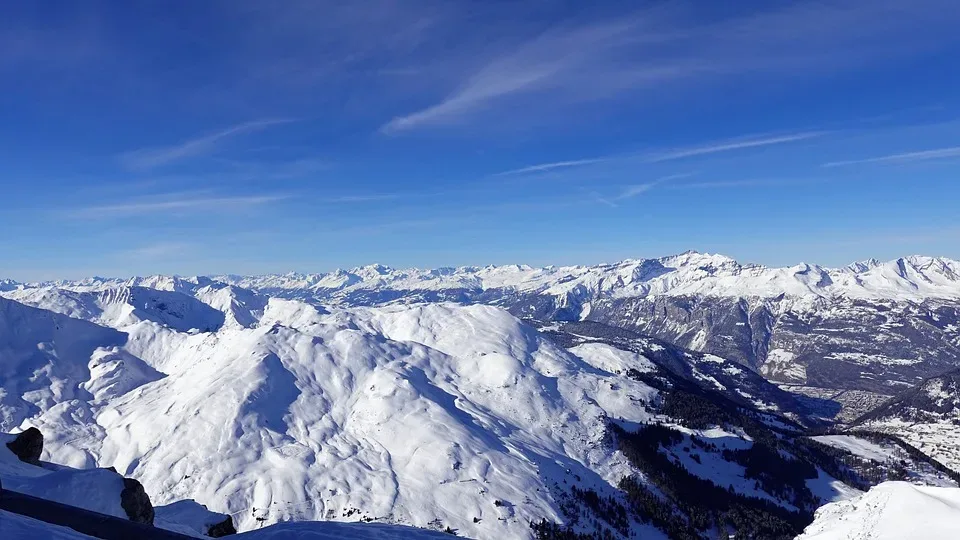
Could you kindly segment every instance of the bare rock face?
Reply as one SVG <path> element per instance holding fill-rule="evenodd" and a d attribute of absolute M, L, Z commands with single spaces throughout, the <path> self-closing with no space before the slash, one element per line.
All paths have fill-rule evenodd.
<path fill-rule="evenodd" d="M 210 526 L 207 533 L 209 537 L 217 538 L 235 534 L 237 532 L 230 516 L 227 516 L 225 520 L 219 523 Z"/>
<path fill-rule="evenodd" d="M 39 465 L 39 460 L 43 447 L 43 435 L 37 428 L 31 427 L 17 435 L 15 439 L 6 445 L 21 461 L 35 465 Z"/>
<path fill-rule="evenodd" d="M 154 509 L 142 485 L 136 480 L 128 478 L 123 478 L 124 488 L 121 493 L 121 506 L 124 510 L 131 521 L 153 525 L 154 519 Z"/>

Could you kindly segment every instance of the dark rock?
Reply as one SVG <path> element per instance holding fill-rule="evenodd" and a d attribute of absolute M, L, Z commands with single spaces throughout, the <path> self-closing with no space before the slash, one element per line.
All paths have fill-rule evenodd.
<path fill-rule="evenodd" d="M 131 521 L 153 525 L 154 519 L 154 510 L 148 496 L 139 481 L 133 479 L 123 478 L 124 488 L 121 493 L 121 506 Z"/>
<path fill-rule="evenodd" d="M 210 526 L 207 533 L 208 536 L 215 538 L 236 534 L 237 532 L 230 516 L 227 516 L 225 520 L 219 523 Z"/>
<path fill-rule="evenodd" d="M 37 428 L 31 427 L 17 435 L 15 439 L 6 445 L 21 461 L 35 465 L 39 465 L 39 460 L 43 447 L 43 435 Z"/>

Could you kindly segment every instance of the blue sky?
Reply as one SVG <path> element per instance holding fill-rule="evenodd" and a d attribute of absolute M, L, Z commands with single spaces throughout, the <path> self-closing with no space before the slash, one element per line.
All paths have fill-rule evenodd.
<path fill-rule="evenodd" d="M 197 274 L 321 271 L 376 262 L 403 267 L 500 263 L 575 264 L 664 255 L 691 249 L 728 254 L 742 260 L 782 266 L 802 261 L 830 265 L 919 253 L 960 258 L 960 68 L 960 13 L 953 0 L 779 2 L 622 2 L 476 1 L 244 2 L 23 2 L 7 5 L 0 23 L 0 183 L 0 277 L 25 280 L 161 273 Z"/>

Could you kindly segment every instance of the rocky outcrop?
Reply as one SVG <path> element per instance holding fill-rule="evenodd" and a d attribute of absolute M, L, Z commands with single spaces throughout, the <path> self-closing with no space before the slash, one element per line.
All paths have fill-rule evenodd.
<path fill-rule="evenodd" d="M 154 509 L 142 485 L 136 480 L 128 478 L 123 478 L 124 488 L 121 493 L 121 506 L 131 521 L 153 525 L 154 519 Z"/>
<path fill-rule="evenodd" d="M 43 435 L 36 427 L 31 427 L 17 435 L 15 439 L 6 445 L 21 461 L 35 465 L 39 465 L 39 460 L 43 447 Z"/>
<path fill-rule="evenodd" d="M 227 516 L 225 520 L 219 523 L 210 526 L 208 530 L 207 535 L 214 538 L 222 537 L 234 534 L 237 532 L 231 517 Z"/>
<path fill-rule="evenodd" d="M 720 356 L 740 363 L 777 382 L 829 388 L 862 390 L 887 395 L 960 365 L 960 303 L 931 300 L 919 303 L 906 301 L 839 298 L 731 298 L 692 295 L 602 299 L 592 303 L 588 319 L 655 337 L 683 347 Z"/>

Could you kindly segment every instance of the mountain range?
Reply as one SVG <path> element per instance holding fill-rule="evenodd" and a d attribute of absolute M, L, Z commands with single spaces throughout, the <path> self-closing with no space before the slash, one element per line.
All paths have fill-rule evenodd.
<path fill-rule="evenodd" d="M 160 276 L 126 279 L 91 278 L 87 280 L 29 284 L 4 283 L 6 297 L 63 313 L 65 303 L 70 305 L 68 313 L 83 315 L 111 302 L 107 299 L 92 300 L 93 295 L 122 288 L 132 295 L 137 287 L 176 292 L 227 296 L 255 292 L 262 296 L 300 300 L 318 306 L 374 306 L 422 302 L 447 302 L 496 305 L 525 320 L 590 320 L 632 330 L 684 347 L 735 360 L 779 383 L 845 390 L 861 390 L 887 397 L 960 363 L 960 261 L 916 255 L 887 262 L 868 260 L 837 269 L 804 264 L 782 269 L 741 263 L 724 256 L 688 252 L 679 255 L 593 266 L 554 267 L 500 266 L 396 270 L 379 264 L 321 274 L 284 274 L 248 277 L 222 276 L 185 278 Z"/>
<path fill-rule="evenodd" d="M 909 257 L 889 262 L 866 261 L 835 270 L 808 265 L 777 269 L 739 263 L 726 257 L 688 252 L 680 255 L 594 266 L 556 267 L 497 266 L 401 271 L 378 265 L 322 274 L 104 279 L 34 283 L 0 282 L 0 432 L 37 428 L 45 434 L 44 458 L 78 470 L 109 467 L 140 482 L 156 506 L 190 498 L 232 518 L 241 531 L 279 522 L 311 520 L 372 521 L 452 531 L 468 537 L 551 538 L 574 533 L 607 537 L 705 535 L 718 531 L 788 538 L 802 531 L 819 505 L 851 497 L 886 479 L 957 485 L 955 479 L 921 454 L 864 453 L 867 443 L 809 438 L 840 420 L 852 427 L 902 436 L 915 446 L 927 444 L 896 427 L 916 422 L 916 410 L 934 409 L 924 419 L 934 431 L 954 421 L 956 387 L 942 374 L 960 366 L 960 262 L 940 258 Z"/>

